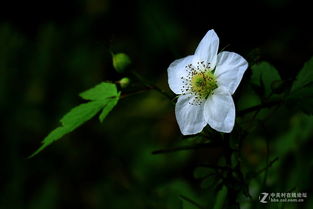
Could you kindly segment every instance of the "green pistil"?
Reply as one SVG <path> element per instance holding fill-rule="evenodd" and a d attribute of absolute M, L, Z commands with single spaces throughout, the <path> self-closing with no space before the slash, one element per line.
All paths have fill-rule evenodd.
<path fill-rule="evenodd" d="M 194 74 L 191 79 L 191 91 L 195 93 L 195 94 L 201 98 L 198 99 L 205 99 L 212 94 L 213 90 L 214 90 L 218 87 L 217 84 L 216 79 L 212 72 L 209 70 L 207 70 L 207 71 Z"/>

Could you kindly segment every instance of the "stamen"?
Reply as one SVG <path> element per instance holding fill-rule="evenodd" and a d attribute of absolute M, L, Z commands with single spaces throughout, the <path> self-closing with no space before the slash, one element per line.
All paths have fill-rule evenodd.
<path fill-rule="evenodd" d="M 183 95 L 194 95 L 194 97 L 193 101 L 189 102 L 190 104 L 195 105 L 201 105 L 209 96 L 213 94 L 213 91 L 217 88 L 217 84 L 216 79 L 210 67 L 210 63 L 206 63 L 203 61 L 197 63 L 196 67 L 191 64 L 185 66 L 185 67 L 188 72 L 187 76 L 185 77 L 181 77 L 181 78 L 183 85 L 181 90 Z"/>

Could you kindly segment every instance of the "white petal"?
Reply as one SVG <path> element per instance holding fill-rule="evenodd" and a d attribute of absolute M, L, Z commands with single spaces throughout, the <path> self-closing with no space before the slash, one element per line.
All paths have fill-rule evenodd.
<path fill-rule="evenodd" d="M 177 94 L 181 94 L 182 93 L 183 79 L 181 79 L 182 77 L 186 78 L 188 73 L 188 69 L 184 67 L 187 65 L 192 63 L 193 55 L 183 58 L 179 59 L 178 59 L 171 63 L 167 70 L 168 72 L 168 80 L 169 86 L 172 91 Z"/>
<path fill-rule="evenodd" d="M 176 117 L 179 127 L 183 135 L 189 135 L 196 134 L 202 131 L 202 130 L 206 125 L 206 123 L 204 119 L 203 111 L 204 103 L 200 104 L 202 105 L 197 105 L 191 104 L 194 98 L 194 96 L 190 95 L 181 95 L 178 99 L 175 109 Z"/>
<path fill-rule="evenodd" d="M 217 54 L 219 45 L 219 39 L 217 35 L 213 29 L 211 30 L 209 30 L 199 44 L 195 52 L 195 55 L 193 61 L 193 65 L 196 66 L 198 62 L 204 61 L 206 63 L 210 63 L 210 65 L 212 69 L 215 67 L 217 58 Z"/>
<path fill-rule="evenodd" d="M 204 116 L 207 123 L 214 129 L 220 132 L 229 133 L 231 132 L 234 126 L 235 118 L 235 108 L 233 100 L 229 92 L 225 88 L 221 87 L 219 87 L 219 88 L 215 90 L 213 95 L 210 96 L 207 100 L 204 105 Z"/>
<path fill-rule="evenodd" d="M 242 78 L 244 73 L 247 69 L 248 65 L 247 61 L 242 57 L 236 53 L 224 51 L 224 52 L 219 53 L 217 56 L 217 63 L 215 73 L 217 80 L 218 84 L 223 86 L 226 88 L 233 94 L 237 88 Z"/>

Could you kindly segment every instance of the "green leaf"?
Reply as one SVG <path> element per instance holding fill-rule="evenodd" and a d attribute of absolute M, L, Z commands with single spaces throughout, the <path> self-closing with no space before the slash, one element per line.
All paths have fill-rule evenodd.
<path fill-rule="evenodd" d="M 103 106 L 103 104 L 97 101 L 93 101 L 88 103 L 82 104 L 74 108 L 64 116 L 61 120 L 62 126 L 57 128 L 50 133 L 43 141 L 43 145 L 34 153 L 29 157 L 31 157 L 35 156 L 37 154 L 49 145 L 62 137 L 66 134 L 72 131 L 81 125 L 85 122 L 93 117 L 96 113 L 100 111 Z"/>
<path fill-rule="evenodd" d="M 313 103 L 313 56 L 309 61 L 305 63 L 303 68 L 302 69 L 298 74 L 292 86 L 291 91 L 288 97 L 287 96 L 287 101 L 288 103 L 291 108 L 299 109 L 303 112 L 307 114 L 313 114 L 313 107 L 312 109 Z"/>
<path fill-rule="evenodd" d="M 117 103 L 119 99 L 120 94 L 119 94 L 113 98 L 109 99 L 108 100 L 101 113 L 99 117 L 100 122 L 104 122 L 103 121 L 108 114 L 114 107 Z"/>
<path fill-rule="evenodd" d="M 214 187 L 219 183 L 221 182 L 215 177 L 217 176 L 211 175 L 203 179 L 200 185 L 201 188 L 204 189 L 214 188 Z"/>
<path fill-rule="evenodd" d="M 216 178 L 216 175 L 214 170 L 210 168 L 204 167 L 197 167 L 194 171 L 194 178 L 202 180 L 200 184 L 200 186 L 202 189 L 206 189 L 215 187 L 218 182 L 219 184 L 219 179 Z"/>
<path fill-rule="evenodd" d="M 220 191 L 219 191 L 217 195 L 215 204 L 214 205 L 213 209 L 222 209 L 227 195 L 227 187 L 225 186 L 224 185 Z"/>
<path fill-rule="evenodd" d="M 32 157 L 37 154 L 49 145 L 55 141 L 58 140 L 66 134 L 74 130 L 93 117 L 102 109 L 103 109 L 100 117 L 100 121 L 102 121 L 118 102 L 120 93 L 117 90 L 115 85 L 111 83 L 101 83 L 95 87 L 84 92 L 79 95 L 86 100 L 92 100 L 90 102 L 78 105 L 72 109 L 66 114 L 63 117 L 60 121 L 61 122 L 61 126 L 52 131 L 47 137 L 46 136 L 42 142 L 44 144 L 29 157 Z"/>
<path fill-rule="evenodd" d="M 303 88 L 299 88 L 294 90 L 288 97 L 288 103 L 291 108 L 294 108 L 299 109 L 303 112 L 307 114 L 313 114 L 313 82 L 308 84 Z"/>
<path fill-rule="evenodd" d="M 295 115 L 291 117 L 290 122 L 290 126 L 286 127 L 286 131 L 279 136 L 278 136 L 277 140 L 275 140 L 273 144 L 275 151 L 275 155 L 280 156 L 285 156 L 288 152 L 292 152 L 298 150 L 299 150 L 301 144 L 304 144 L 306 141 L 311 139 L 313 127 L 313 116 L 311 115 L 300 114 L 302 113 Z"/>
<path fill-rule="evenodd" d="M 203 178 L 207 176 L 212 173 L 212 169 L 204 167 L 197 167 L 194 171 L 194 178 L 199 179 Z"/>
<path fill-rule="evenodd" d="M 313 56 L 310 60 L 305 63 L 303 68 L 300 71 L 297 76 L 295 81 L 294 82 L 292 86 L 292 92 L 299 89 L 304 87 L 309 84 L 313 82 Z"/>
<path fill-rule="evenodd" d="M 243 110 L 254 106 L 259 105 L 261 104 L 261 100 L 260 98 L 252 88 L 250 85 L 247 85 L 243 90 L 241 93 L 236 105 L 238 109 L 239 110 Z"/>
<path fill-rule="evenodd" d="M 74 108 L 69 112 L 60 120 L 63 126 L 68 128 L 69 130 L 73 130 L 80 126 L 80 125 L 93 117 L 96 113 L 100 111 L 100 110 L 103 106 L 103 103 L 97 101 L 93 101 L 88 103 L 82 104 Z"/>
<path fill-rule="evenodd" d="M 252 69 L 251 83 L 256 86 L 261 88 L 262 89 L 265 96 L 269 96 L 272 91 L 272 84 L 274 84 L 276 82 L 281 80 L 281 78 L 278 72 L 275 67 L 273 67 L 270 63 L 266 62 L 261 62 L 258 64 L 256 64 L 251 67 Z"/>
<path fill-rule="evenodd" d="M 103 82 L 92 88 L 81 93 L 78 95 L 84 99 L 89 100 L 94 100 L 101 101 L 105 100 L 109 97 L 114 97 L 118 96 L 116 85 L 112 83 L 107 83 Z"/>

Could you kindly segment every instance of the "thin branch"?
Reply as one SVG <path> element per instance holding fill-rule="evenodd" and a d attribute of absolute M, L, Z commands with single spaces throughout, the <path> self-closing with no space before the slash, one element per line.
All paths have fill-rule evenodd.
<path fill-rule="evenodd" d="M 146 91 L 151 89 L 146 88 L 144 89 L 142 89 L 135 91 L 127 93 L 121 95 L 120 98 L 121 99 L 127 98 L 127 97 L 139 94 L 146 92 Z"/>
<path fill-rule="evenodd" d="M 252 177 L 251 175 L 251 178 L 255 178 L 256 177 L 265 171 L 269 168 L 272 167 L 272 166 L 275 162 L 279 160 L 279 158 L 277 157 L 275 158 L 271 161 L 263 168 L 256 172 L 255 173 Z"/>
<path fill-rule="evenodd" d="M 145 86 L 150 89 L 151 89 L 155 90 L 166 97 L 171 101 L 173 100 L 173 97 L 163 90 L 157 86 L 152 83 L 148 81 L 143 77 L 139 74 L 133 71 L 130 72 Z"/>
<path fill-rule="evenodd" d="M 265 137 L 266 145 L 266 165 L 269 165 L 270 152 L 270 148 L 269 139 L 268 137 Z M 269 167 L 266 167 L 263 181 L 262 186 L 262 188 L 264 188 L 266 184 L 268 175 L 268 171 Z M 267 131 L 267 130 L 264 124 L 262 123 L 261 124 L 263 127 L 263 129 L 266 133 Z"/>
<path fill-rule="evenodd" d="M 230 167 L 226 166 L 221 166 L 205 163 L 201 163 L 197 164 L 197 166 L 202 167 L 210 168 L 214 169 L 225 170 L 229 171 L 227 170 L 234 170 Z"/>
<path fill-rule="evenodd" d="M 153 151 L 152 154 L 161 154 L 173 152 L 182 151 L 198 149 L 205 148 L 216 147 L 221 145 L 218 143 L 203 143 L 205 144 L 201 143 L 203 144 L 190 145 L 177 147 L 165 149 Z"/>
<path fill-rule="evenodd" d="M 183 195 L 179 195 L 179 199 L 180 198 L 190 203 L 200 209 L 204 209 L 205 208 L 193 200 L 188 197 L 187 197 Z"/>
<path fill-rule="evenodd" d="M 237 116 L 242 116 L 248 113 L 252 112 L 257 111 L 264 108 L 268 108 L 279 104 L 283 102 L 280 100 L 276 100 L 278 101 L 273 101 L 265 103 L 251 107 L 240 111 L 238 111 Z"/>

